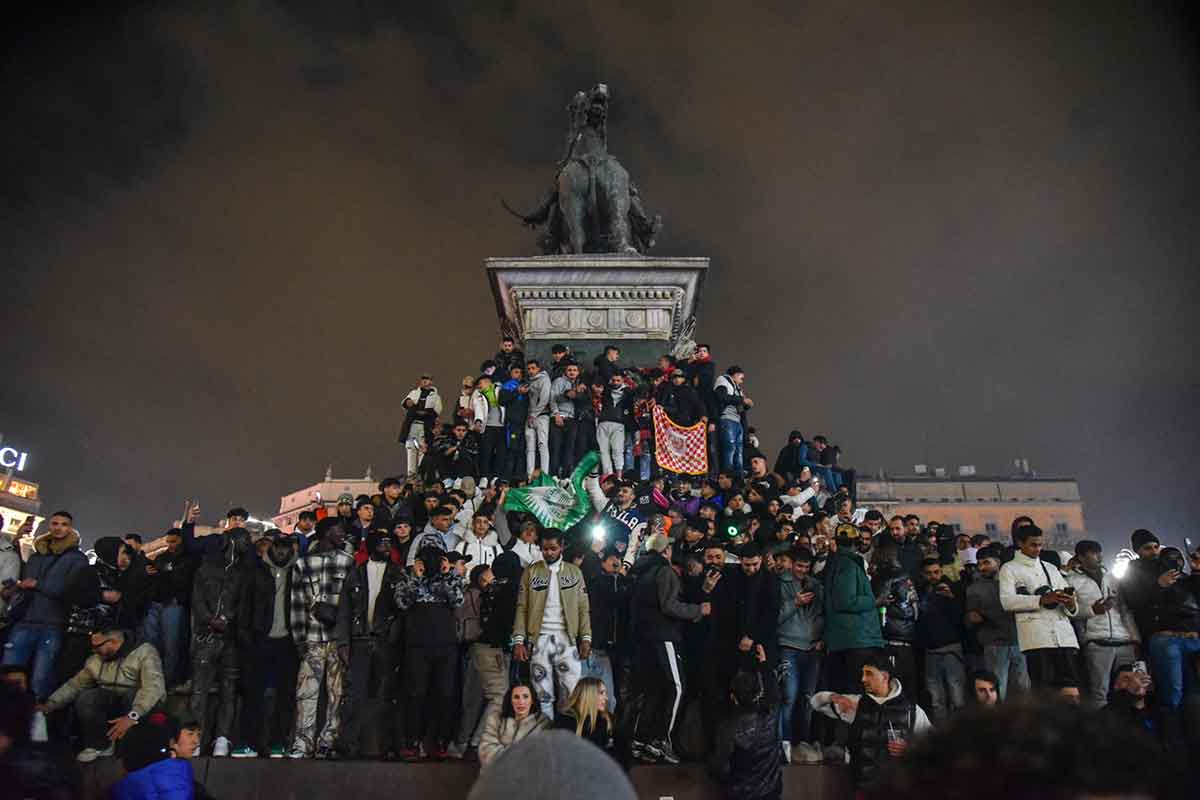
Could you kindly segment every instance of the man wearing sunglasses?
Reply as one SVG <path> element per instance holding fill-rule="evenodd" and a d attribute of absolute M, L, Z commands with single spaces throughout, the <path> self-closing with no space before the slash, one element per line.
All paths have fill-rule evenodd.
<path fill-rule="evenodd" d="M 165 687 L 160 658 L 157 651 L 150 643 L 135 645 L 131 636 L 119 628 L 94 632 L 90 638 L 92 653 L 81 670 L 51 695 L 41 710 L 49 714 L 74 703 L 80 723 L 84 748 L 77 756 L 78 762 L 87 763 L 113 755 L 116 743 L 134 726 L 165 698 Z"/>

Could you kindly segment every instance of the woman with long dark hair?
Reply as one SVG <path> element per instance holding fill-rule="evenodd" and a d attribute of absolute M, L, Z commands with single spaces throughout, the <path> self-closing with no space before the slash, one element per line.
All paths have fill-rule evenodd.
<path fill-rule="evenodd" d="M 489 713 L 479 745 L 479 758 L 481 765 L 485 767 L 518 741 L 550 727 L 550 721 L 543 716 L 537 703 L 532 686 L 525 682 L 516 682 L 506 692 L 501 710 Z"/>

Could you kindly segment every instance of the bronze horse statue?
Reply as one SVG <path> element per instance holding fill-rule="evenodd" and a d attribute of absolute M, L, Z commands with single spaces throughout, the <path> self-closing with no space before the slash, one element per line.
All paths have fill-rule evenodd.
<path fill-rule="evenodd" d="M 651 248 L 662 225 L 661 216 L 648 217 L 626 169 L 608 152 L 606 132 L 609 100 L 606 84 L 598 84 L 587 93 L 577 92 L 568 107 L 569 127 L 563 158 L 558 162 L 558 172 L 554 184 L 539 207 L 528 215 L 517 212 L 502 200 L 503 206 L 530 227 L 547 226 L 538 243 L 545 254 L 619 253 L 640 254 Z"/>

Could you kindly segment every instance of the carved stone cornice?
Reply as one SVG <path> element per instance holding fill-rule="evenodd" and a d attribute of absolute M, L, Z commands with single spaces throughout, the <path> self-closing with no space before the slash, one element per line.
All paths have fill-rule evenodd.
<path fill-rule="evenodd" d="M 708 262 L 706 258 L 649 258 L 618 255 L 587 255 L 489 259 L 485 262 L 503 329 L 514 332 L 522 341 L 621 340 L 642 340 L 675 343 L 689 320 L 695 316 Z"/>

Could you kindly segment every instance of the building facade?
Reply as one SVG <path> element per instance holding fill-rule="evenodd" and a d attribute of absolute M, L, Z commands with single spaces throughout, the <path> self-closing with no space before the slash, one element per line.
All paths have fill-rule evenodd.
<path fill-rule="evenodd" d="M 301 512 L 312 511 L 320 518 L 336 513 L 336 498 L 343 493 L 348 493 L 356 497 L 361 494 L 372 495 L 378 491 L 378 485 L 369 468 L 365 477 L 345 479 L 333 477 L 331 470 L 327 470 L 324 478 L 321 482 L 292 492 L 281 497 L 279 513 L 271 519 L 279 529 L 285 532 L 293 531 Z"/>
<path fill-rule="evenodd" d="M 1087 537 L 1082 500 L 1075 478 L 1030 476 L 1001 477 L 963 476 L 956 477 L 910 475 L 860 478 L 857 485 L 859 505 L 879 509 L 885 516 L 915 514 L 925 523 L 932 521 L 953 525 L 957 530 L 968 535 L 985 534 L 1006 544 L 1010 542 L 1011 523 L 1017 516 L 1028 516 L 1044 531 L 1046 546 L 1056 550 L 1072 550 L 1075 542 Z"/>

